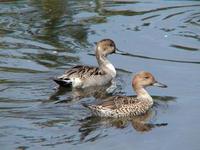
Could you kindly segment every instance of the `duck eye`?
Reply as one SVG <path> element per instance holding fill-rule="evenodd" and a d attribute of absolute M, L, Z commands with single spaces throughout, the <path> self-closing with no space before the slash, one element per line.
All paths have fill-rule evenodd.
<path fill-rule="evenodd" d="M 149 77 L 147 76 L 145 77 L 143 78 L 145 79 L 149 79 Z"/>

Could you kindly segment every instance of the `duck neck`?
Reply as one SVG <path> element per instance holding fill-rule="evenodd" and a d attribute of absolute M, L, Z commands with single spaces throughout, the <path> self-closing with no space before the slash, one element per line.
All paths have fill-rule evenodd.
<path fill-rule="evenodd" d="M 112 74 L 110 75 L 114 78 L 116 76 L 116 72 L 115 68 L 107 58 L 107 55 L 103 54 L 101 54 L 97 49 L 96 54 L 96 56 L 98 64 L 99 64 L 99 68 L 107 73 Z"/>
<path fill-rule="evenodd" d="M 137 98 L 140 100 L 146 100 L 150 102 L 152 106 L 153 104 L 153 100 L 151 96 L 149 94 L 144 87 L 137 85 L 133 86 L 133 87 L 137 95 Z"/>

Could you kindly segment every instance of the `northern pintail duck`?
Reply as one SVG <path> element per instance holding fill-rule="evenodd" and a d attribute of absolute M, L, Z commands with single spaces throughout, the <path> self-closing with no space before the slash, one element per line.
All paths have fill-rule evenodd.
<path fill-rule="evenodd" d="M 53 79 L 58 84 L 62 86 L 68 86 L 78 88 L 83 88 L 93 86 L 99 86 L 107 84 L 116 76 L 116 72 L 115 68 L 107 58 L 107 55 L 114 53 L 120 53 L 120 52 L 116 47 L 114 41 L 110 39 L 104 39 L 100 41 L 99 41 L 96 46 L 96 58 L 99 65 L 99 67 L 85 66 L 79 65 L 72 68 L 68 70 L 62 75 Z"/>
<path fill-rule="evenodd" d="M 94 115 L 102 117 L 111 117 L 116 118 L 134 116 L 138 116 L 144 114 L 151 108 L 153 104 L 153 100 L 151 96 L 148 93 L 145 88 L 148 86 L 156 86 L 166 88 L 167 86 L 163 84 L 156 81 L 154 77 L 151 73 L 143 71 L 137 74 L 136 74 L 132 81 L 132 85 L 137 95 L 136 97 L 130 96 L 113 96 L 104 101 L 100 104 L 96 105 L 90 105 L 84 104 L 82 105 L 88 108 L 92 111 Z"/>

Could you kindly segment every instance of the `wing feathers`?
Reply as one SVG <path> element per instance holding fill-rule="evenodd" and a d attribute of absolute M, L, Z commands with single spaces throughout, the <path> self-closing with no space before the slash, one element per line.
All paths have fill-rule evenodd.
<path fill-rule="evenodd" d="M 88 78 L 92 76 L 99 75 L 103 75 L 103 72 L 96 67 L 84 66 L 76 66 L 74 67 L 69 70 L 65 72 L 65 77 L 68 78 L 74 77 L 77 78 Z"/>
<path fill-rule="evenodd" d="M 74 84 L 72 85 L 77 84 L 74 82 L 79 82 L 84 80 L 85 79 L 96 76 L 100 75 L 104 75 L 105 73 L 103 71 L 96 67 L 86 66 L 82 66 L 78 65 L 80 66 L 76 66 L 66 71 L 65 70 L 65 74 L 61 76 L 54 79 L 54 81 L 58 84 L 62 86 L 70 85 Z M 81 83 L 76 83 L 79 84 Z"/>
<path fill-rule="evenodd" d="M 132 105 L 138 103 L 136 102 L 140 102 L 134 97 L 118 96 L 114 96 L 110 98 L 106 101 L 105 101 L 98 105 L 103 107 L 105 108 L 112 109 L 117 109 L 125 105 Z"/>

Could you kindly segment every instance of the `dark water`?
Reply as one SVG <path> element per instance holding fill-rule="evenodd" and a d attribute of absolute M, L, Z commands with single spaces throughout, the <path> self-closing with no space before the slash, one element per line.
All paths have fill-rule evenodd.
<path fill-rule="evenodd" d="M 155 0 L 123 1 L 81 0 L 77 1 L 73 0 L 1 0 L 0 5 L 0 123 L 0 145 L 2 150 L 19 149 L 60 149 L 93 149 L 126 150 L 133 149 L 142 150 L 146 149 L 157 150 L 179 149 L 184 150 L 200 150 L 200 122 L 199 118 L 200 108 L 200 1 L 161 1 Z M 115 41 L 118 48 L 128 53 L 128 55 L 114 55 L 109 57 L 118 70 L 117 83 L 117 90 L 107 95 L 117 94 L 134 95 L 130 83 L 133 74 L 141 70 L 146 70 L 152 72 L 158 80 L 168 85 L 168 89 L 149 88 L 149 92 L 154 96 L 156 106 L 145 116 L 131 120 L 112 120 L 90 117 L 90 112 L 81 106 L 82 102 L 93 103 L 99 98 L 106 97 L 104 89 L 96 90 L 99 92 L 83 91 L 70 91 L 62 90 L 55 92 L 51 77 L 64 73 L 65 69 L 77 64 L 97 65 L 95 57 L 89 54 L 94 53 L 94 42 L 104 38 L 111 38 Z"/>

